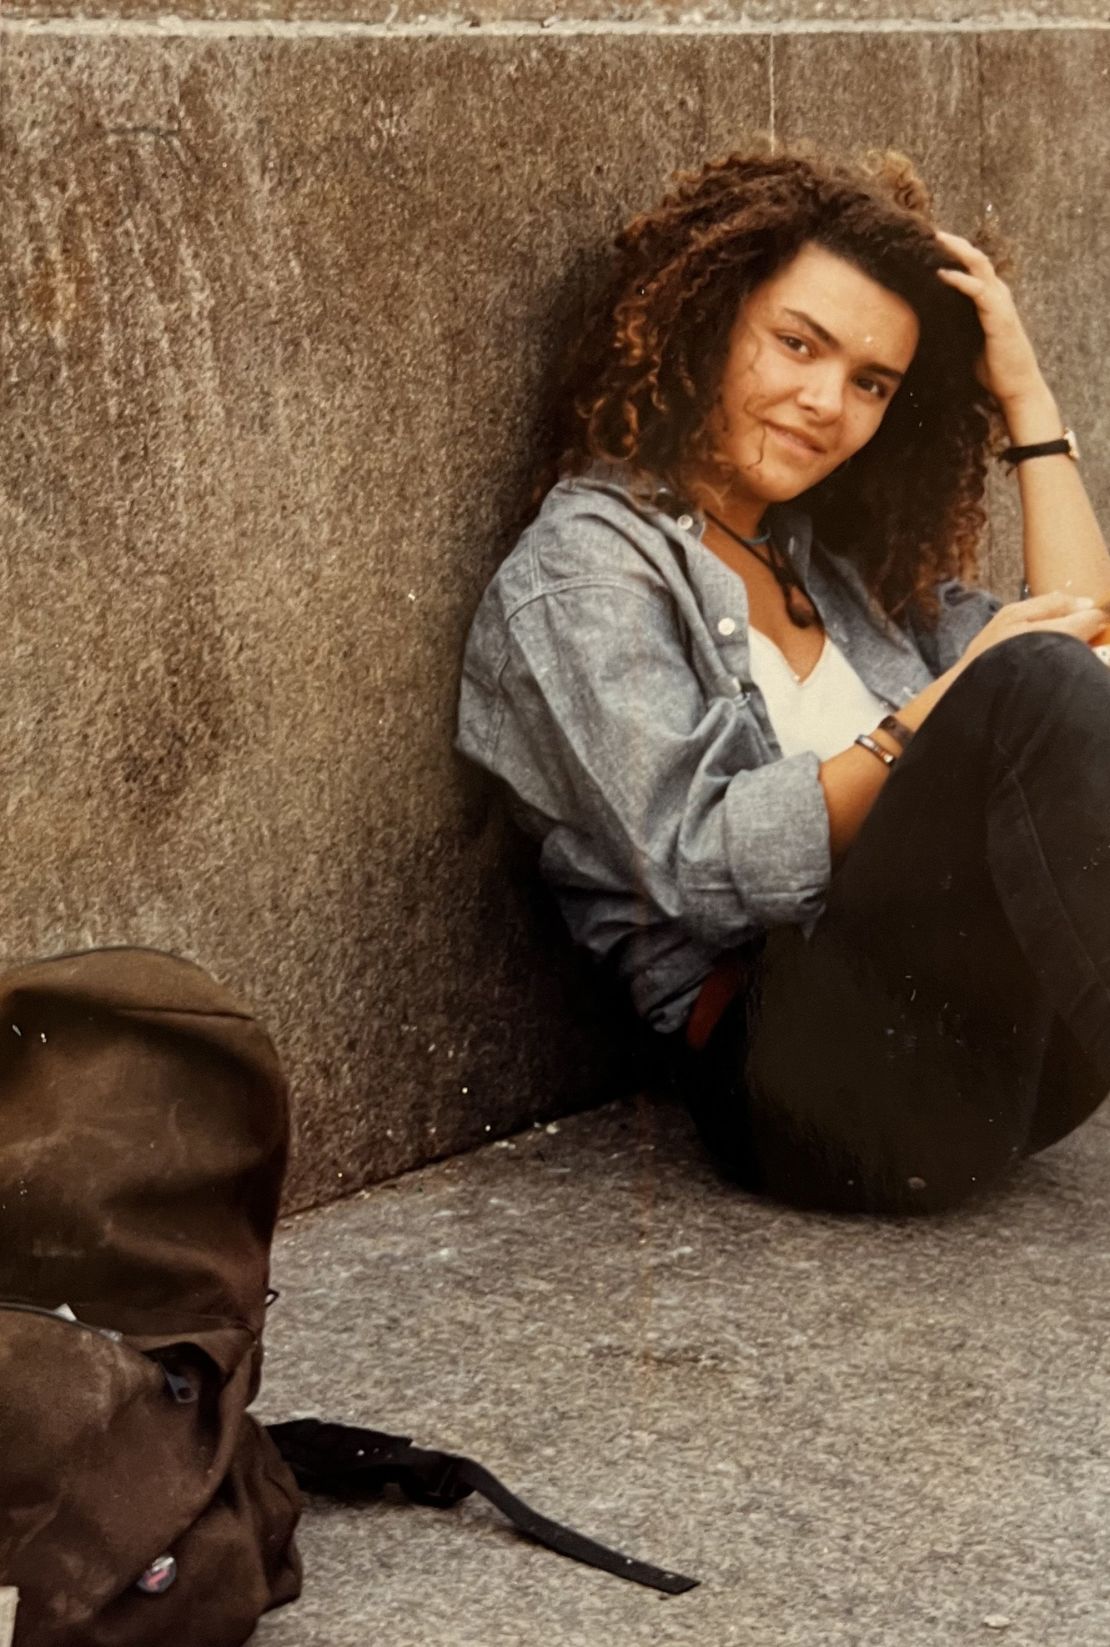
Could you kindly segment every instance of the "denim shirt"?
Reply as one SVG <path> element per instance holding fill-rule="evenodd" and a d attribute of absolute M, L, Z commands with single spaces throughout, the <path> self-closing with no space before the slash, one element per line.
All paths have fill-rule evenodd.
<path fill-rule="evenodd" d="M 704 518 L 666 493 L 634 486 L 618 467 L 601 466 L 557 484 L 485 591 L 467 638 L 456 748 L 506 785 L 515 817 L 540 843 L 540 871 L 555 890 L 572 936 L 625 981 L 637 1011 L 663 1033 L 680 1027 L 717 956 L 775 924 L 812 922 L 820 915 L 831 872 L 828 818 L 815 753 L 783 756 L 750 669 L 746 584 L 703 543 Z M 939 623 L 901 627 L 881 614 L 850 563 L 815 546 L 808 516 L 791 505 L 769 510 L 771 528 L 819 611 L 826 630 L 876 696 L 895 710 L 950 666 L 1002 603 L 988 592 L 952 581 L 941 585 Z"/>

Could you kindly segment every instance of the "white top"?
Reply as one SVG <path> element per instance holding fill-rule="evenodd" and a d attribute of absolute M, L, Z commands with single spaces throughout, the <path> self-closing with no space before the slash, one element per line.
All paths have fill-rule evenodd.
<path fill-rule="evenodd" d="M 811 750 L 823 761 L 851 746 L 858 733 L 873 731 L 889 708 L 869 690 L 838 646 L 826 635 L 818 662 L 804 679 L 798 680 L 780 649 L 764 634 L 753 627 L 749 631 L 752 675 L 764 698 L 770 719 L 784 757 Z"/>

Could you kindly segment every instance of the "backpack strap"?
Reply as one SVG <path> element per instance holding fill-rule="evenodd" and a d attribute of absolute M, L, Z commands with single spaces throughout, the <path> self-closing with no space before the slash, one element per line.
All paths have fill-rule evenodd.
<path fill-rule="evenodd" d="M 520 1530 L 560 1554 L 668 1594 L 682 1594 L 700 1582 L 628 1557 L 536 1512 L 479 1463 L 460 1455 L 414 1447 L 409 1439 L 372 1430 L 308 1418 L 268 1426 L 270 1434 L 303 1490 L 344 1498 L 376 1497 L 387 1483 L 398 1484 L 413 1502 L 447 1509 L 475 1491 L 488 1499 Z"/>

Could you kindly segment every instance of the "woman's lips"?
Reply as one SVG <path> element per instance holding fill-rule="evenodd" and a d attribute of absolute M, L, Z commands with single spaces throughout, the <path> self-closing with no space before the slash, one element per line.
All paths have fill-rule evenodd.
<path fill-rule="evenodd" d="M 823 449 L 806 438 L 769 422 L 765 425 L 779 440 L 786 449 L 800 456 L 810 459 L 823 455 Z"/>

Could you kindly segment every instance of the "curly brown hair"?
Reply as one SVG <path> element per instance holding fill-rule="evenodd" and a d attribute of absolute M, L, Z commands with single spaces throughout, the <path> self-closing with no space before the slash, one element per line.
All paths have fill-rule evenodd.
<path fill-rule="evenodd" d="M 811 243 L 839 255 L 909 303 L 919 320 L 920 337 L 913 361 L 876 434 L 859 453 L 801 497 L 822 545 L 852 561 L 883 610 L 897 618 L 912 604 L 927 623 L 937 614 L 933 584 L 948 576 L 974 579 L 985 514 L 982 504 L 987 458 L 1000 429 L 997 404 L 975 375 L 984 337 L 972 301 L 935 278 L 939 267 L 960 267 L 935 240 L 932 198 L 907 157 L 891 150 L 854 162 L 820 158 L 807 148 L 767 154 L 733 153 L 677 178 L 659 207 L 636 216 L 618 235 L 611 280 L 568 360 L 563 393 L 562 469 L 577 473 L 599 459 L 620 464 L 690 497 L 692 474 L 714 463 L 708 421 L 719 392 L 731 328 L 745 297 Z"/>

